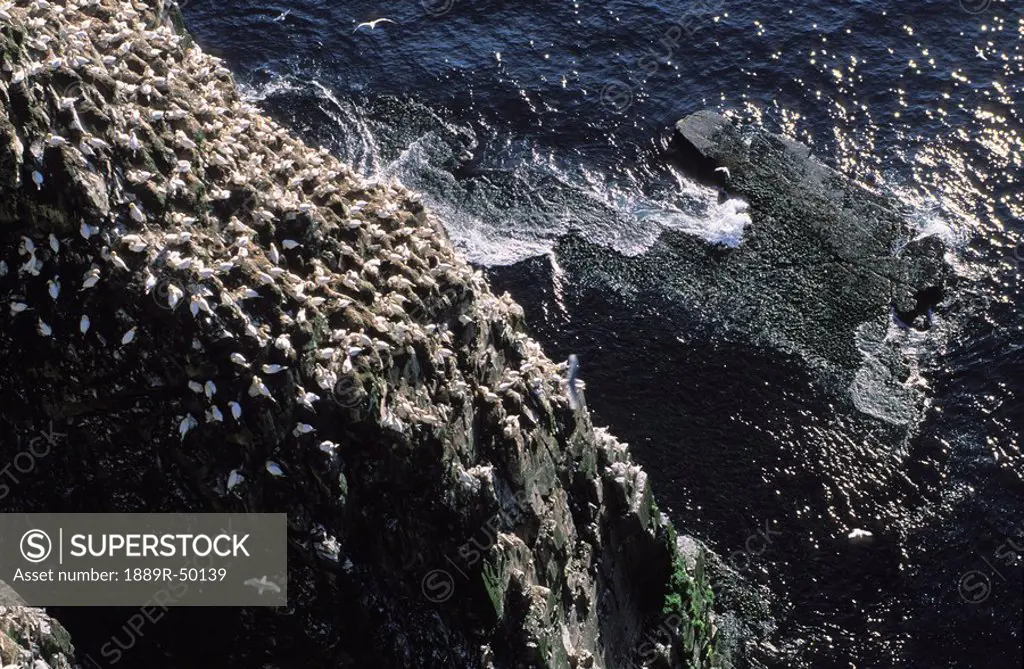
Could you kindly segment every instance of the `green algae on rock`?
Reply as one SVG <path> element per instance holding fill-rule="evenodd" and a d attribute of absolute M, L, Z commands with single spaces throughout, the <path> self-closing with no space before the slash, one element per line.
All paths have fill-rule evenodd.
<path fill-rule="evenodd" d="M 34 669 L 70 669 L 74 651 L 67 631 L 41 609 L 21 606 L 0 606 L 0 667 L 30 667 Z M 7 589 L 6 584 L 0 584 L 0 592 Z M 5 601 L 8 593 L 3 592 Z"/>

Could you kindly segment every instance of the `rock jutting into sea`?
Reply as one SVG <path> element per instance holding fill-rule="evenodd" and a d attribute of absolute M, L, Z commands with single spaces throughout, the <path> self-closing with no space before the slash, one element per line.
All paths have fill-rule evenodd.
<path fill-rule="evenodd" d="M 229 71 L 187 37 L 177 9 L 165 4 L 107 0 L 17 1 L 0 7 L 0 394 L 0 459 L 9 463 L 35 430 L 57 431 L 60 440 L 12 483 L 0 506 L 3 512 L 287 512 L 289 520 L 287 609 L 172 609 L 124 652 L 121 666 L 158 666 L 142 647 L 157 648 L 165 666 L 534 667 L 711 667 L 715 629 L 701 548 L 680 554 L 675 533 L 655 505 L 646 474 L 632 462 L 626 445 L 592 424 L 584 402 L 570 409 L 564 366 L 551 362 L 525 332 L 522 310 L 510 297 L 493 295 L 484 279 L 454 252 L 440 222 L 401 184 L 365 181 L 323 148 L 308 147 L 240 97 Z M 79 652 L 126 640 L 123 610 L 53 608 L 48 613 L 70 631 L 49 655 L 31 635 L 0 645 L 2 664 L 65 666 Z M 23 610 L 35 627 L 50 619 L 39 610 Z"/>

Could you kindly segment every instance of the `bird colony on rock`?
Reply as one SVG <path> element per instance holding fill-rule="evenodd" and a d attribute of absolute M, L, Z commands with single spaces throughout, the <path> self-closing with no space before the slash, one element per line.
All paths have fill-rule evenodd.
<path fill-rule="evenodd" d="M 21 165 L 16 188 L 40 210 L 61 197 L 77 197 L 84 213 L 74 228 L 34 237 L 31 225 L 0 264 L 0 298 L 7 302 L 8 332 L 23 337 L 28 328 L 58 347 L 92 345 L 119 361 L 126 355 L 143 355 L 155 321 L 140 321 L 129 311 L 104 309 L 96 292 L 108 281 L 147 296 L 173 319 L 191 320 L 192 349 L 204 353 L 209 341 L 231 342 L 211 378 L 190 378 L 180 394 L 201 399 L 204 410 L 178 413 L 171 426 L 182 443 L 206 429 L 237 430 L 270 405 L 290 407 L 295 419 L 287 440 L 311 443 L 330 456 L 336 446 L 317 427 L 327 396 L 343 407 L 356 406 L 399 433 L 448 423 L 457 403 L 492 404 L 508 438 L 538 426 L 537 413 L 551 402 L 566 403 L 565 381 L 537 344 L 509 327 L 507 319 L 523 315 L 508 296 L 492 297 L 479 273 L 455 256 L 439 225 L 400 184 L 364 181 L 323 149 L 309 149 L 238 96 L 227 68 L 164 22 L 149 26 L 141 17 L 153 14 L 142 2 L 84 0 L 36 1 L 0 6 L 2 36 L 21 45 L 19 60 L 5 60 L 0 78 L 0 115 L 26 101 L 46 118 L 20 119 L 3 150 Z M 518 353 L 519 363 L 484 369 L 461 367 L 456 351 L 483 330 Z M 224 471 L 224 490 L 231 491 L 262 472 Z M 265 474 L 287 476 L 287 467 L 268 459 Z"/>

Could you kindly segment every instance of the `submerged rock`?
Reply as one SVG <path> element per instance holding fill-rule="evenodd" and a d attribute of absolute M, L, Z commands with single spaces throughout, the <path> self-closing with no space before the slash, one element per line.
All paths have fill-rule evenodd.
<path fill-rule="evenodd" d="M 592 426 L 585 405 L 571 409 L 564 374 L 524 332 L 522 310 L 507 295 L 499 296 L 454 251 L 440 223 L 399 183 L 368 183 L 324 150 L 306 146 L 240 98 L 228 71 L 180 32 L 180 15 L 158 1 L 72 0 L 9 5 L 0 29 L 0 256 L 9 271 L 0 277 L 0 403 L 0 457 L 9 462 L 40 429 L 60 435 L 2 501 L 4 512 L 276 511 L 289 513 L 289 605 L 286 610 L 168 610 L 165 621 L 135 638 L 116 613 L 55 608 L 81 647 L 101 653 L 114 641 L 132 663 L 175 666 L 190 662 L 221 666 L 460 667 L 618 667 L 631 659 L 650 630 L 666 628 L 672 666 L 709 665 L 714 631 L 706 584 L 685 575 L 671 532 L 654 508 L 648 478 L 614 437 Z M 682 614 L 665 626 L 664 603 L 674 601 Z M 199 633 L 217 640 L 197 646 L 186 639 Z"/>
<path fill-rule="evenodd" d="M 842 367 L 855 362 L 858 357 L 851 332 L 860 324 L 894 312 L 903 324 L 930 313 L 942 300 L 949 277 L 944 244 L 938 237 L 917 235 L 895 201 L 873 193 L 820 162 L 805 144 L 760 129 L 744 132 L 723 116 L 704 110 L 681 120 L 676 124 L 683 163 L 700 176 L 717 179 L 726 192 L 748 201 L 752 219 L 740 248 L 729 254 L 718 271 L 723 281 L 755 282 L 765 292 L 758 315 L 778 326 L 783 318 L 792 324 L 772 330 L 784 330 L 794 346 Z"/>

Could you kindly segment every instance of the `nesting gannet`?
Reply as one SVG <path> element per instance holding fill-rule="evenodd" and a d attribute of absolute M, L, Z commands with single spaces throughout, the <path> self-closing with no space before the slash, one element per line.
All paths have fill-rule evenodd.
<path fill-rule="evenodd" d="M 212 405 L 206 412 L 206 417 L 207 423 L 216 422 L 223 422 L 223 414 L 220 409 L 216 405 Z"/>
<path fill-rule="evenodd" d="M 120 257 L 115 251 L 109 251 L 109 259 L 113 265 L 119 269 L 126 272 L 130 271 L 128 266 Z"/>
<path fill-rule="evenodd" d="M 319 395 L 311 392 L 307 392 L 300 388 L 297 398 L 298 403 L 311 411 L 315 411 L 314 403 L 321 399 Z"/>
<path fill-rule="evenodd" d="M 83 220 L 80 226 L 80 233 L 83 238 L 87 240 L 92 236 L 98 234 L 99 230 L 98 226 L 90 226 Z"/>
<path fill-rule="evenodd" d="M 145 215 L 139 207 L 133 202 L 129 204 L 129 211 L 131 219 L 137 223 L 144 223 L 146 219 Z"/>
<path fill-rule="evenodd" d="M 148 248 L 148 244 L 138 235 L 134 234 L 123 235 L 121 239 L 122 243 L 127 244 L 129 248 L 132 252 L 139 253 L 144 251 Z"/>
<path fill-rule="evenodd" d="M 274 344 L 275 348 L 280 350 L 290 357 L 293 357 L 294 351 L 290 338 L 287 334 L 282 334 L 275 339 Z"/>
<path fill-rule="evenodd" d="M 182 441 L 190 430 L 198 425 L 198 421 L 190 414 L 187 414 L 181 421 L 179 424 L 179 432 L 180 438 Z"/>
<path fill-rule="evenodd" d="M 173 284 L 169 283 L 167 285 L 167 303 L 171 310 L 177 309 L 176 308 L 184 294 L 183 291 Z"/>
<path fill-rule="evenodd" d="M 260 377 L 254 375 L 248 390 L 249 397 L 263 396 L 268 398 L 272 397 L 270 392 Z"/>
<path fill-rule="evenodd" d="M 298 436 L 311 433 L 316 430 L 312 425 L 305 423 L 298 423 L 293 430 L 293 436 Z"/>
<path fill-rule="evenodd" d="M 100 276 L 100 269 L 96 267 L 93 267 L 87 270 L 83 276 L 83 282 L 81 290 L 85 290 L 94 287 L 99 282 Z"/>
<path fill-rule="evenodd" d="M 245 478 L 238 470 L 232 470 L 229 474 L 226 485 L 226 489 L 229 491 L 238 485 L 244 482 Z"/>
<path fill-rule="evenodd" d="M 149 294 L 152 290 L 158 283 L 156 277 L 151 274 L 147 268 L 145 271 L 144 286 L 144 290 L 145 294 Z"/>
<path fill-rule="evenodd" d="M 199 312 L 202 311 L 209 314 L 213 314 L 212 310 L 204 297 L 198 294 L 194 294 L 190 296 L 190 311 L 193 317 L 197 317 Z"/>

